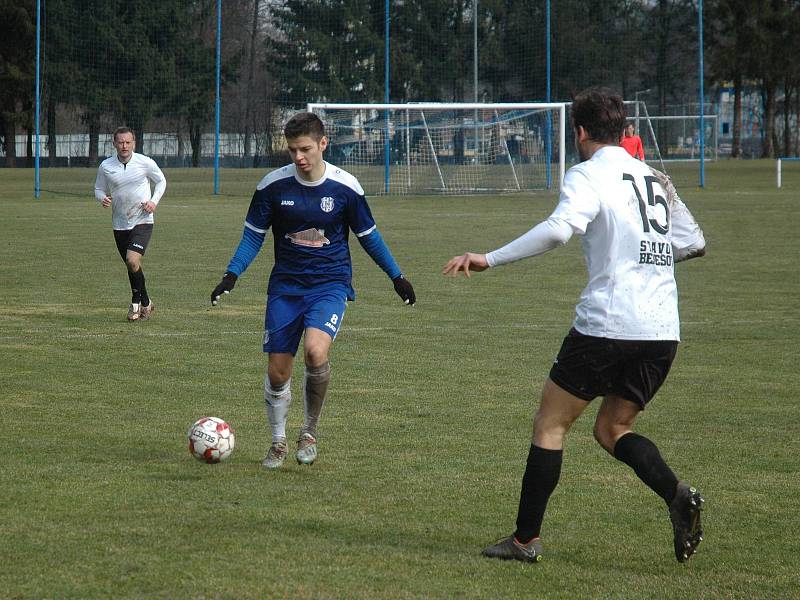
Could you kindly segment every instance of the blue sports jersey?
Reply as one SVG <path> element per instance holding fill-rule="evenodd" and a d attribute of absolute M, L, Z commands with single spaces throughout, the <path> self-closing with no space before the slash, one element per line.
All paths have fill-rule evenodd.
<path fill-rule="evenodd" d="M 268 229 L 273 230 L 275 262 L 269 279 L 268 294 L 303 295 L 328 289 L 341 289 L 351 301 L 356 296 L 352 287 L 352 265 L 348 242 L 349 230 L 353 231 L 372 258 L 393 278 L 401 273 L 381 238 L 361 187 L 355 177 L 326 161 L 324 176 L 317 182 L 307 182 L 298 177 L 294 163 L 267 174 L 256 187 L 245 221 L 245 231 L 241 243 L 227 270 L 238 275 L 245 270 L 258 251 Z"/>

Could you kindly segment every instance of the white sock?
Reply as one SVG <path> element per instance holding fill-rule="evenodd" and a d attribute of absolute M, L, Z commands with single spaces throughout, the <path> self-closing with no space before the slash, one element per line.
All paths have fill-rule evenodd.
<path fill-rule="evenodd" d="M 267 375 L 264 386 L 265 392 L 264 396 L 266 412 L 272 435 L 272 441 L 286 440 L 286 424 L 289 408 L 292 402 L 291 389 L 291 378 L 284 384 L 276 388 L 272 388 Z"/>

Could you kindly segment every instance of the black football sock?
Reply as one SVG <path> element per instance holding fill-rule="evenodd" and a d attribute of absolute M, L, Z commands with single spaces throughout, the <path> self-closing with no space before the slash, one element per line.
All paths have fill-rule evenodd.
<path fill-rule="evenodd" d="M 142 270 L 140 269 L 135 272 L 128 271 L 128 275 L 131 288 L 132 296 L 131 303 L 140 303 L 142 300 L 142 292 L 144 288 L 144 276 Z"/>
<path fill-rule="evenodd" d="M 614 457 L 630 466 L 641 480 L 661 497 L 669 507 L 675 495 L 678 481 L 676 476 L 663 459 L 654 443 L 647 438 L 633 432 L 629 432 L 619 438 L 614 447 Z"/>
<path fill-rule="evenodd" d="M 549 498 L 559 481 L 562 462 L 563 450 L 551 450 L 531 445 L 523 478 L 516 524 L 517 528 L 514 535 L 519 542 L 526 543 L 532 539 L 539 536 L 542 522 Z"/>
<path fill-rule="evenodd" d="M 140 289 L 142 306 L 149 306 L 150 302 L 149 296 L 146 288 L 145 277 L 141 268 L 140 268 L 139 272 L 141 275 L 141 287 Z"/>

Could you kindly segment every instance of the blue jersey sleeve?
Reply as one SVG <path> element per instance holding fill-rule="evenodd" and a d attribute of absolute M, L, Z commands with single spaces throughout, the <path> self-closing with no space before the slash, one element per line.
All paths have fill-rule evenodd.
<path fill-rule="evenodd" d="M 369 206 L 366 199 L 363 195 L 351 191 L 348 198 L 347 205 L 347 217 L 350 228 L 359 238 L 368 235 L 371 231 L 375 229 L 376 225 Z"/>
<path fill-rule="evenodd" d="M 370 233 L 357 237 L 361 245 L 377 265 L 382 268 L 392 280 L 401 275 L 400 267 L 396 263 L 388 247 L 377 229 L 373 228 Z"/>
<path fill-rule="evenodd" d="M 255 231 L 246 225 L 240 242 L 227 268 L 227 272 L 235 274 L 238 277 L 247 269 L 258 253 L 264 241 L 266 234 Z"/>
<path fill-rule="evenodd" d="M 237 277 L 243 273 L 254 259 L 262 246 L 267 232 L 271 224 L 271 205 L 269 201 L 268 189 L 258 187 L 253 195 L 245 221 L 245 227 L 239 244 L 227 268 L 227 272 L 235 274 Z"/>
<path fill-rule="evenodd" d="M 246 218 L 246 226 L 258 233 L 265 234 L 272 222 L 272 205 L 270 201 L 270 187 L 256 188 L 256 190 L 252 197 Z"/>

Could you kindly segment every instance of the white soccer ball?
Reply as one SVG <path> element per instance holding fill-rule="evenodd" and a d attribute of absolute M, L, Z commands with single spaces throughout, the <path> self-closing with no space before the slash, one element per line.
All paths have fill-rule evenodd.
<path fill-rule="evenodd" d="M 188 434 L 189 451 L 196 459 L 208 463 L 217 463 L 229 457 L 234 449 L 235 441 L 234 431 L 230 427 L 223 419 L 215 417 L 203 417 L 195 422 L 189 429 Z"/>

